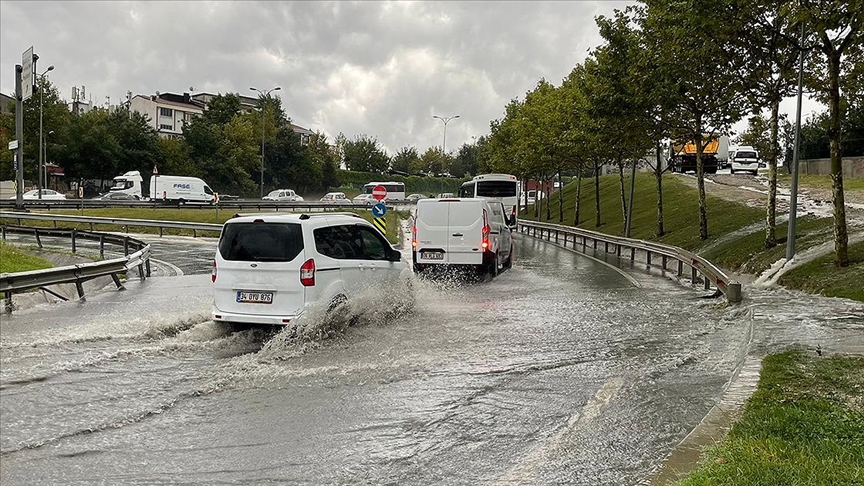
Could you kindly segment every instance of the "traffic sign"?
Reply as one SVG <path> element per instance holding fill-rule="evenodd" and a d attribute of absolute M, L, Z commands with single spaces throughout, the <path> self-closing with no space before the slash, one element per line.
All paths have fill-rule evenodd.
<path fill-rule="evenodd" d="M 11 150 L 15 150 L 18 148 L 19 144 L 18 145 L 18 140 L 13 140 L 8 143 L 8 149 Z"/>
<path fill-rule="evenodd" d="M 33 46 L 32 46 L 24 52 L 22 56 L 22 99 L 26 101 L 28 99 L 32 96 L 33 90 L 34 73 L 33 70 Z"/>
<path fill-rule="evenodd" d="M 154 175 L 158 175 L 158 172 L 157 165 L 154 164 L 154 166 L 152 174 Z"/>
<path fill-rule="evenodd" d="M 385 216 L 387 209 L 386 210 L 386 205 L 383 203 L 378 203 L 373 206 L 372 210 L 374 218 L 380 218 Z"/>
<path fill-rule="evenodd" d="M 386 188 L 382 185 L 378 185 L 372 190 L 372 194 L 375 199 L 380 201 L 386 198 L 387 192 Z"/>
<path fill-rule="evenodd" d="M 386 219 L 384 218 L 379 218 L 377 217 L 373 219 L 373 223 L 376 228 L 384 235 L 386 236 L 387 232 L 387 228 Z"/>

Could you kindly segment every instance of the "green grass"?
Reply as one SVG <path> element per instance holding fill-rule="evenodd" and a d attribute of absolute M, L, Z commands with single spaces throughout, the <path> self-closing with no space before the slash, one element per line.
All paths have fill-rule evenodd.
<path fill-rule="evenodd" d="M 832 181 L 830 175 L 809 175 L 799 174 L 799 187 L 821 189 L 832 189 Z M 844 191 L 864 192 L 864 178 L 859 178 L 843 177 Z M 786 185 L 791 185 L 791 175 L 778 173 L 778 181 Z"/>
<path fill-rule="evenodd" d="M 834 297 L 842 297 L 864 301 L 864 241 L 849 246 L 848 250 L 850 262 L 850 266 L 843 268 L 834 267 L 834 254 L 827 255 L 794 269 L 780 278 L 778 282 L 787 287 Z"/>
<path fill-rule="evenodd" d="M 707 451 L 699 469 L 677 484 L 681 486 L 736 485 L 864 485 L 864 357 L 837 356 L 819 357 L 813 351 L 792 350 L 765 357 L 757 391 L 748 402 L 741 418 L 736 422 L 725 440 Z"/>
<path fill-rule="evenodd" d="M 665 175 L 663 181 L 664 225 L 665 233 L 663 237 L 657 238 L 656 182 L 653 174 L 639 173 L 636 178 L 631 238 L 657 241 L 691 250 L 697 250 L 713 241 L 720 236 L 763 219 L 764 209 L 754 208 L 710 196 L 707 201 L 709 239 L 702 241 L 699 237 L 699 223 L 698 198 L 696 190 L 689 187 L 670 174 Z M 595 226 L 595 195 L 593 178 L 583 179 L 582 186 L 579 228 L 620 236 L 624 234 L 624 223 L 617 175 L 601 176 L 600 185 L 601 227 Z M 575 212 L 576 182 L 564 187 L 564 224 L 572 225 Z M 558 212 L 559 191 L 551 195 L 552 219 L 546 219 L 545 201 L 542 205 L 541 221 L 559 223 Z M 519 216 L 533 221 L 534 210 L 531 206 Z M 629 176 L 624 182 L 629 195 Z"/>
<path fill-rule="evenodd" d="M 41 269 L 52 268 L 53 266 L 50 262 L 42 258 L 32 255 L 13 246 L 0 242 L 0 273 L 14 273 Z"/>
<path fill-rule="evenodd" d="M 217 212 L 215 209 L 164 209 L 142 208 L 93 208 L 95 209 L 50 211 L 50 213 L 83 216 L 106 217 L 130 219 L 141 219 L 222 224 L 239 211 L 222 209 Z M 398 219 L 406 215 L 396 211 L 391 211 L 386 214 L 388 230 L 387 239 L 393 243 L 398 242 Z M 124 228 L 119 225 L 94 225 L 94 231 L 122 232 Z M 89 230 L 89 225 L 82 223 L 65 223 L 59 222 L 55 227 Z M 140 227 L 129 227 L 130 232 L 149 234 L 159 234 L 158 228 Z M 54 223 L 49 221 L 22 220 L 22 224 L 43 227 L 54 227 Z M 193 231 L 171 229 L 165 229 L 162 234 L 191 236 Z M 371 209 L 366 211 L 353 209 L 344 211 L 356 213 L 371 221 L 372 217 Z M 217 237 L 219 232 L 199 231 L 197 236 L 204 236 Z M 10 224 L 17 224 L 17 220 L 5 218 L 1 221 Z M 248 211 L 239 213 L 262 213 L 257 211 Z M 280 214 L 268 211 L 267 214 Z"/>

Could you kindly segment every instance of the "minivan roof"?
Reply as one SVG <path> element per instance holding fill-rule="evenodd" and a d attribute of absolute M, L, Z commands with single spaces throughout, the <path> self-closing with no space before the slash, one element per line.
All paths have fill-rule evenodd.
<path fill-rule="evenodd" d="M 275 213 L 261 213 L 236 215 L 227 221 L 228 223 L 245 222 L 253 222 L 259 219 L 264 219 L 268 222 L 286 222 L 297 223 L 304 220 L 325 218 L 332 219 L 344 219 L 349 222 L 353 222 L 357 219 L 364 219 L 356 213 L 338 212 L 325 212 L 323 213 L 284 214 Z"/>

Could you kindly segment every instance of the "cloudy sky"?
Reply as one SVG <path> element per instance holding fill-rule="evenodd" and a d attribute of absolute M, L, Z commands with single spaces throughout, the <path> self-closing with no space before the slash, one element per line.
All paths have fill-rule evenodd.
<path fill-rule="evenodd" d="M 506 103 L 530 90 L 541 76 L 556 84 L 601 41 L 593 18 L 627 7 L 628 1 L 390 2 L 184 2 L 162 1 L 136 2 L 0 2 L 0 89 L 7 94 L 14 91 L 14 67 L 31 44 L 39 56 L 38 72 L 54 64 L 55 68 L 48 76 L 68 100 L 73 86 L 86 86 L 87 97 L 98 103 L 117 103 L 127 93 L 183 92 L 240 93 L 254 96 L 249 87 L 268 89 L 279 85 L 284 108 L 295 123 L 334 136 L 341 132 L 350 138 L 361 133 L 376 137 L 391 154 L 403 146 L 416 146 L 420 151 L 442 144 L 443 126 L 434 116 L 461 115 L 447 125 L 447 151 L 489 132 L 489 121 L 501 117 Z"/>

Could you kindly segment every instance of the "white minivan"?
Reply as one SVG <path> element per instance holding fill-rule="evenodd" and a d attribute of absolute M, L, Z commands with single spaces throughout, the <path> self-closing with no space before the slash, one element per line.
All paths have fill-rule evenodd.
<path fill-rule="evenodd" d="M 500 202 L 493 202 L 477 198 L 447 198 L 445 199 L 423 199 L 418 201 L 415 213 L 412 239 L 413 255 L 413 267 L 416 273 L 421 273 L 427 270 L 446 267 L 465 267 L 473 269 L 480 273 L 495 277 L 501 270 L 511 268 L 513 255 L 513 242 L 504 207 Z"/>
<path fill-rule="evenodd" d="M 315 304 L 328 311 L 361 297 L 373 299 L 372 305 L 409 307 L 413 305 L 411 271 L 401 255 L 374 226 L 358 215 L 350 213 L 294 214 L 272 214 L 240 216 L 230 219 L 224 224 L 218 244 L 212 271 L 214 298 L 211 318 L 217 322 L 280 325 L 289 324 Z"/>
<path fill-rule="evenodd" d="M 757 176 L 760 161 L 758 151 L 754 148 L 750 146 L 742 146 L 735 149 L 734 154 L 730 154 L 730 161 L 729 159 L 731 175 L 737 172 L 748 171 Z"/>
<path fill-rule="evenodd" d="M 200 178 L 181 176 L 159 175 L 153 175 L 150 179 L 150 188 L 149 192 L 151 200 L 177 201 L 181 203 L 190 202 L 198 202 L 211 203 L 215 202 L 215 195 L 211 188 Z"/>

